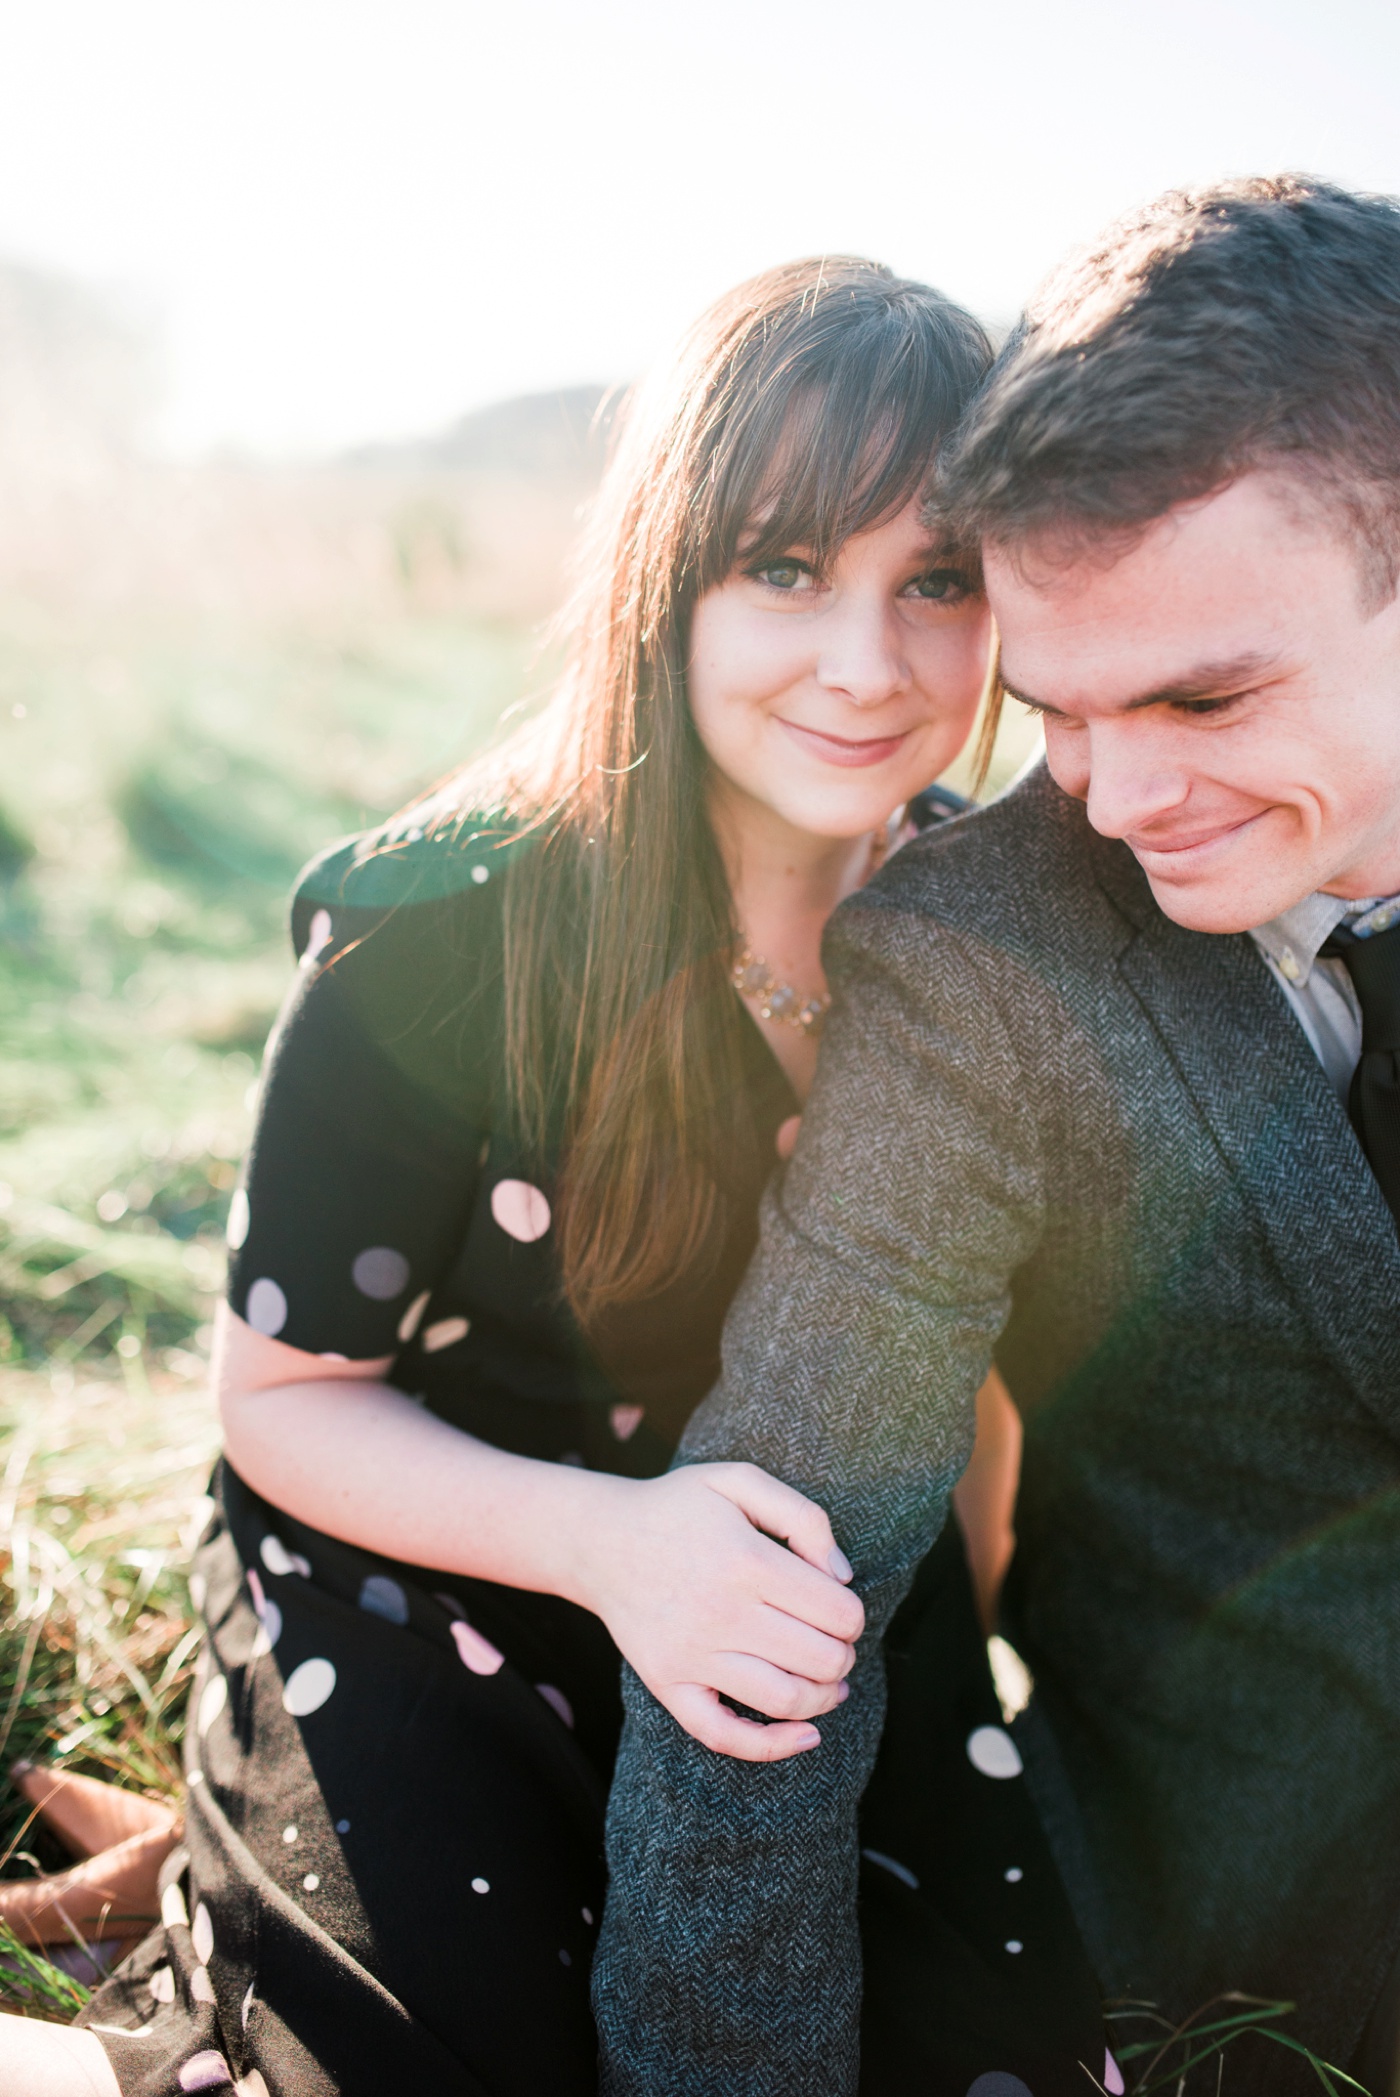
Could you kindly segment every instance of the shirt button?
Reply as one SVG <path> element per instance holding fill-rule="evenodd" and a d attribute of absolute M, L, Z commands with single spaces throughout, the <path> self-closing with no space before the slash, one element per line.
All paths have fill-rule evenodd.
<path fill-rule="evenodd" d="M 1289 981 L 1296 981 L 1302 976 L 1302 968 L 1291 948 L 1285 948 L 1279 960 L 1280 970 Z"/>

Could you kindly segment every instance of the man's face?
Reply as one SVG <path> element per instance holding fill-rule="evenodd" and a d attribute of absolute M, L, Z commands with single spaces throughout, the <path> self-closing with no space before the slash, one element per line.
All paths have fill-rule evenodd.
<path fill-rule="evenodd" d="M 1400 892 L 1400 597 L 1376 608 L 1364 599 L 1357 549 L 1334 518 L 1281 477 L 1256 472 L 1209 499 L 1169 512 L 1126 554 L 1064 552 L 1052 543 L 986 553 L 987 592 L 1001 634 L 1003 675 L 1011 694 L 1043 710 L 1049 768 L 1064 791 L 1084 800 L 1093 828 L 1133 849 L 1165 914 L 1198 931 L 1236 932 L 1260 925 L 1317 889 L 1349 898 Z"/>

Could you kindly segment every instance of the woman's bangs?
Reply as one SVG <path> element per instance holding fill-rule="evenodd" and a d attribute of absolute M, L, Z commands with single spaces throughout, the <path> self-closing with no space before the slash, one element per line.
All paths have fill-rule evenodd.
<path fill-rule="evenodd" d="M 749 470 L 735 475 L 737 500 L 723 536 L 729 566 L 738 558 L 763 561 L 800 548 L 820 569 L 830 564 L 847 539 L 885 523 L 924 491 L 931 477 L 936 452 L 949 420 L 942 386 L 910 385 L 911 372 L 875 374 L 857 366 L 835 372 L 821 386 L 805 388 L 789 397 L 762 459 L 750 458 Z"/>

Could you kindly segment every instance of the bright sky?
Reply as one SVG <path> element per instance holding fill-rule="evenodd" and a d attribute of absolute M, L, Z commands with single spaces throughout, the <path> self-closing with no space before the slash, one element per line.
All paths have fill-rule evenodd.
<path fill-rule="evenodd" d="M 0 254 L 131 288 L 163 316 L 170 385 L 167 436 L 185 449 L 221 442 L 293 450 L 431 429 L 485 400 L 562 382 L 628 377 L 728 282 L 796 253 L 853 248 L 930 279 L 992 319 L 1009 317 L 1050 264 L 1120 210 L 1167 185 L 1233 172 L 1302 167 L 1354 185 L 1400 191 L 1400 9 L 1395 0 L 821 0 L 706 0 L 272 0 L 0 0 Z"/>

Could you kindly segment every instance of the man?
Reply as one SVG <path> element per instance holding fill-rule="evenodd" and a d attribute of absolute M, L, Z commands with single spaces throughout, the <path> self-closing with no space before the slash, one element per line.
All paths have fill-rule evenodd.
<path fill-rule="evenodd" d="M 869 1630 L 850 1695 L 813 1754 L 761 1769 L 705 1754 L 634 1684 L 610 1828 L 613 1887 L 595 1983 L 609 2092 L 848 2097 L 858 2082 L 855 1815 L 882 1724 L 878 1638 L 940 1524 L 969 1440 L 970 1407 L 992 1347 L 1027 1423 L 1017 1549 L 1003 1612 L 1037 1687 L 1016 1739 L 1102 1986 L 1184 2017 L 1225 1989 L 1298 2004 L 1282 2029 L 1392 2097 L 1400 1929 L 1400 357 L 1400 206 L 1288 177 L 1166 197 L 1056 279 L 1006 348 L 939 499 L 981 542 L 1008 688 L 1045 714 L 1047 766 L 998 804 L 911 847 L 839 915 L 828 953 L 839 1002 L 800 1142 L 727 1336 L 725 1380 L 691 1427 L 688 1457 L 751 1459 L 823 1503 L 856 1570 Z M 1273 2096 L 1319 2087 L 1301 2056 L 1254 2038 L 1230 2053 L 1225 2090 Z"/>

